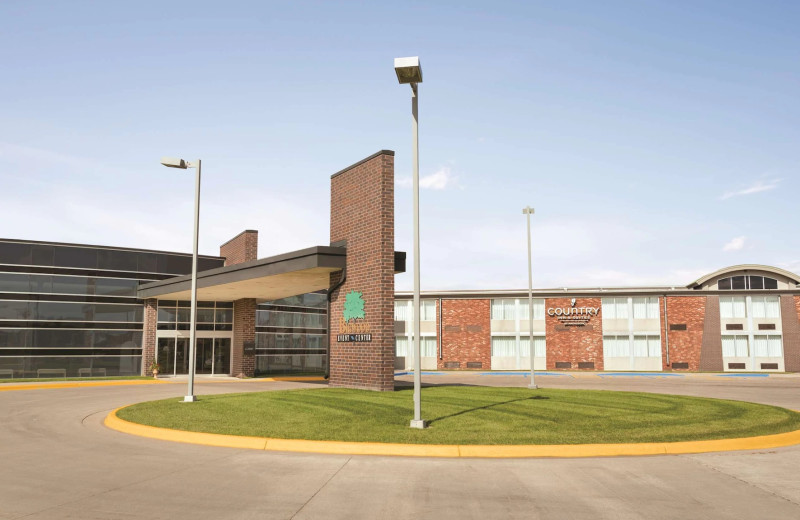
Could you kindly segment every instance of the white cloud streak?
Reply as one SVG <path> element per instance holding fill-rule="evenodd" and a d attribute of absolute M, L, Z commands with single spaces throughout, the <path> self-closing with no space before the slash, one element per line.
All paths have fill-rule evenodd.
<path fill-rule="evenodd" d="M 442 190 L 459 187 L 458 177 L 452 173 L 451 168 L 447 166 L 443 166 L 432 174 L 420 177 L 420 189 Z M 405 187 L 412 187 L 412 179 L 409 177 L 404 177 L 398 178 L 396 182 L 398 186 Z"/>
<path fill-rule="evenodd" d="M 782 179 L 778 178 L 777 179 L 763 180 L 759 180 L 748 187 L 740 190 L 725 192 L 719 199 L 724 200 L 735 197 L 750 195 L 772 190 L 778 186 Z"/>
<path fill-rule="evenodd" d="M 746 240 L 746 236 L 740 236 L 734 238 L 725 244 L 722 249 L 724 251 L 737 251 L 743 249 Z"/>

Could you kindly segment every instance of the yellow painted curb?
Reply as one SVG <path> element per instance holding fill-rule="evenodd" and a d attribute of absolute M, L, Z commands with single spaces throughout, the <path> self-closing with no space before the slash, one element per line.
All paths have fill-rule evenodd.
<path fill-rule="evenodd" d="M 30 390 L 64 388 L 87 387 L 114 386 L 142 385 L 163 384 L 169 384 L 169 382 L 157 380 L 120 380 L 98 381 L 82 381 L 59 383 L 23 384 L 0 384 L 0 392 L 5 391 Z"/>
<path fill-rule="evenodd" d="M 478 458 L 568 458 L 690 454 L 725 451 L 757 450 L 790 446 L 800 444 L 800 430 L 779 434 L 733 439 L 661 443 L 610 444 L 558 445 L 440 445 L 355 442 L 264 438 L 182 431 L 143 425 L 121 419 L 116 414 L 122 407 L 109 412 L 104 421 L 105 426 L 116 431 L 154 439 L 211 446 L 290 452 L 348 455 L 370 455 L 457 458 L 461 457 Z"/>

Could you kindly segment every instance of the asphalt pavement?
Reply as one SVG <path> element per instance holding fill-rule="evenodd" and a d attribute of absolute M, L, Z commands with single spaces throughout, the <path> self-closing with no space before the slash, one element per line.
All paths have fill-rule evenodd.
<path fill-rule="evenodd" d="M 554 459 L 439 459 L 296 454 L 208 447 L 147 439 L 119 433 L 102 426 L 108 411 L 130 403 L 183 395 L 186 386 L 178 384 L 35 389 L 0 392 L 0 518 L 53 519 L 220 519 L 224 518 L 339 519 L 425 518 L 458 519 L 606 519 L 799 519 L 800 515 L 800 446 L 765 451 L 620 458 Z M 715 375 L 672 377 L 553 374 L 539 376 L 537 383 L 545 387 L 644 391 L 746 400 L 800 409 L 800 376 L 722 377 Z M 232 381 L 200 380 L 196 386 L 197 395 L 312 387 L 321 383 Z M 424 375 L 425 384 L 528 385 L 527 377 L 516 375 L 445 374 Z M 411 380 L 410 376 L 400 376 L 400 385 Z"/>

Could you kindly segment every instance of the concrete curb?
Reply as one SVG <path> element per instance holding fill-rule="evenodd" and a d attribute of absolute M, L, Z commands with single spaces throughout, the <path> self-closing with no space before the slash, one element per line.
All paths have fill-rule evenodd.
<path fill-rule="evenodd" d="M 0 392 L 7 391 L 30 390 L 87 387 L 118 386 L 144 385 L 163 384 L 171 384 L 169 381 L 154 380 L 121 380 L 99 381 L 82 381 L 59 383 L 58 382 L 33 384 L 29 383 L 21 384 L 0 384 Z"/>
<path fill-rule="evenodd" d="M 129 422 L 118 417 L 117 413 L 123 406 L 110 412 L 104 420 L 105 426 L 113 430 L 141 437 L 200 445 L 272 451 L 346 455 L 367 455 L 454 458 L 573 458 L 689 454 L 728 451 L 757 450 L 785 447 L 800 444 L 800 430 L 785 433 L 745 438 L 665 443 L 609 444 L 559 445 L 441 445 L 403 444 L 263 438 L 184 431 L 150 426 Z"/>

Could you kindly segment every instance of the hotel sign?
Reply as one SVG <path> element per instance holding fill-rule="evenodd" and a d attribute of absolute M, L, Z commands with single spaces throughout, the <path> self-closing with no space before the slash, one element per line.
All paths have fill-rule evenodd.
<path fill-rule="evenodd" d="M 600 311 L 600 307 L 576 307 L 576 298 L 572 298 L 570 307 L 554 308 L 548 308 L 547 311 L 548 316 L 556 318 L 564 327 L 581 327 L 585 326 L 590 322 L 592 317 L 598 316 Z"/>
<path fill-rule="evenodd" d="M 343 312 L 339 325 L 339 332 L 337 335 L 337 342 L 371 342 L 371 329 L 369 324 L 365 320 L 365 303 L 363 299 L 363 293 L 358 291 L 353 290 L 346 294 Z"/>

